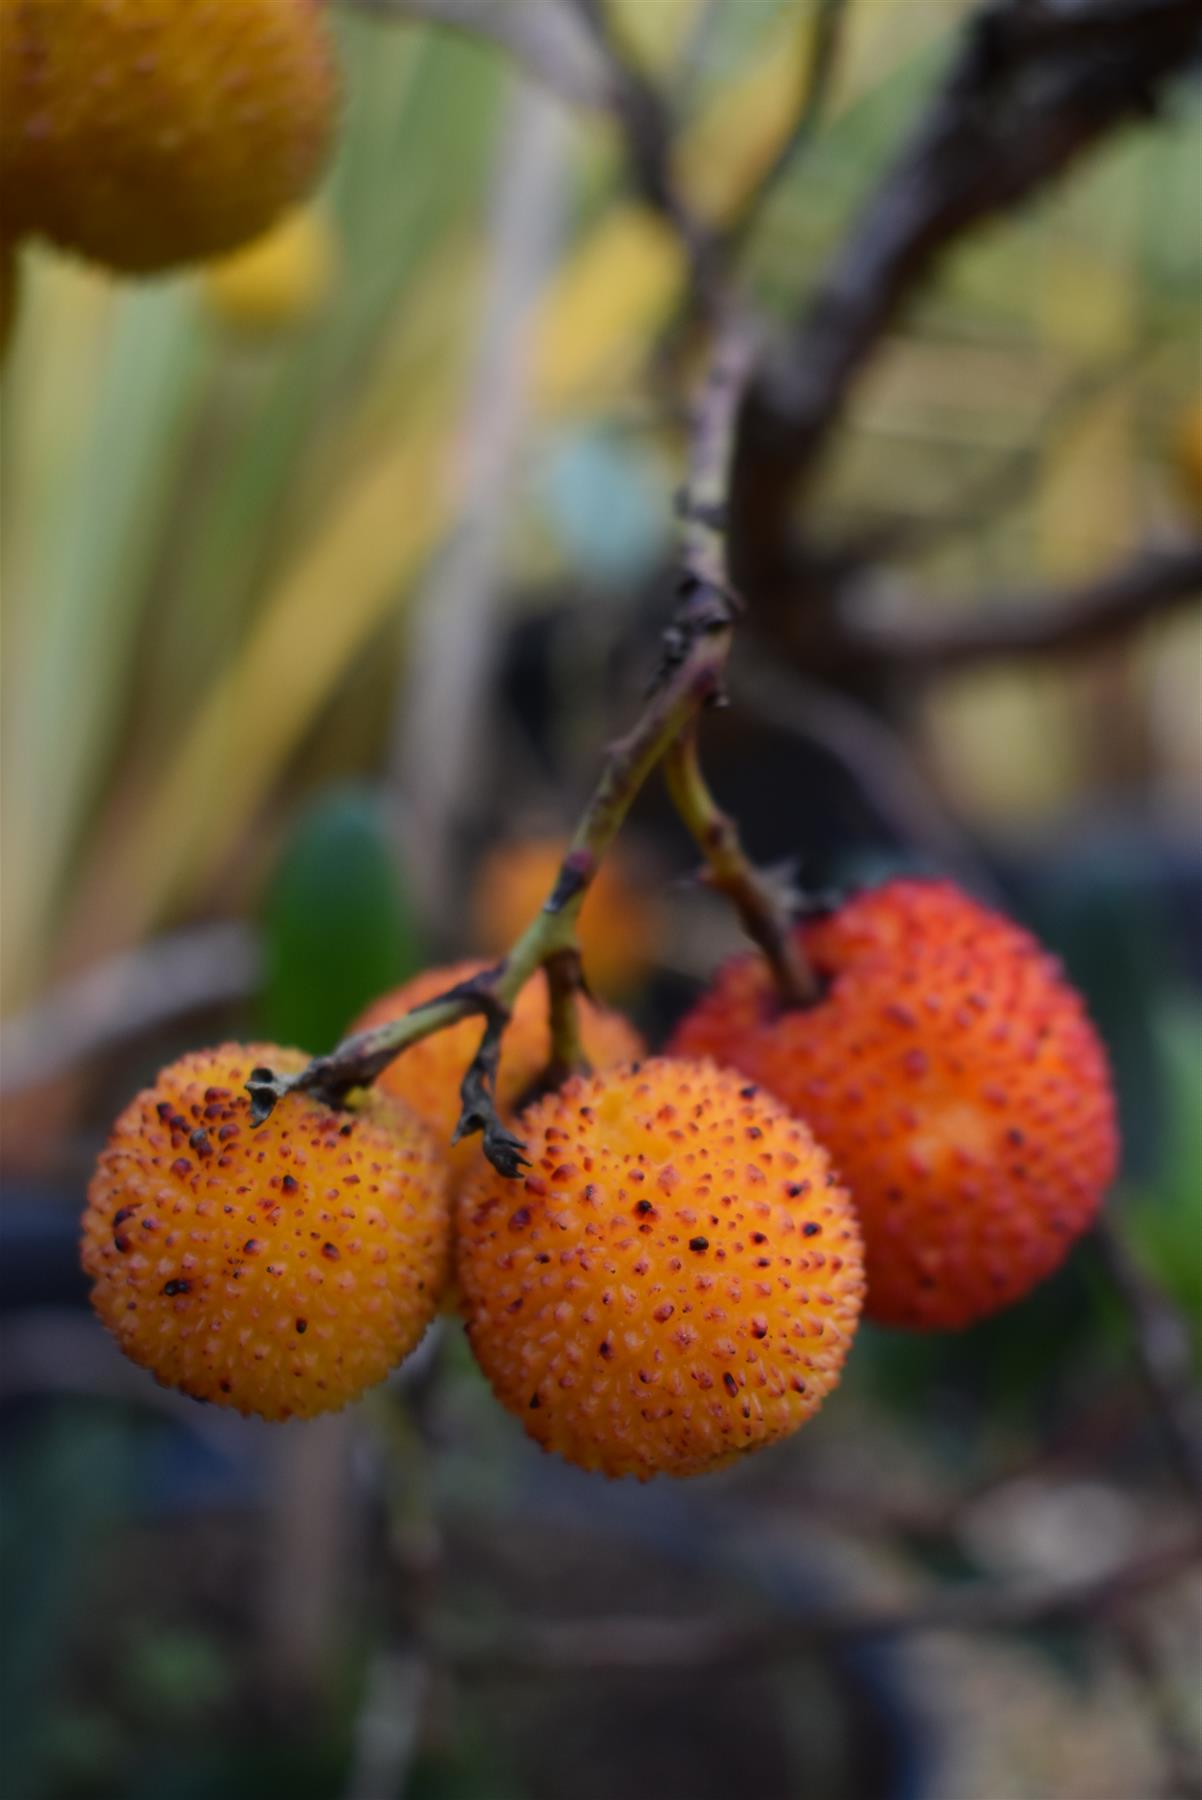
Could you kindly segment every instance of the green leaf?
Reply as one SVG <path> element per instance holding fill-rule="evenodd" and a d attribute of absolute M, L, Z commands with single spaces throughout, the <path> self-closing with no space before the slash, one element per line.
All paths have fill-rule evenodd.
<path fill-rule="evenodd" d="M 422 961 L 421 943 L 380 806 L 370 790 L 350 786 L 325 791 L 302 815 L 281 856 L 267 894 L 264 919 L 267 966 L 263 1024 L 272 1041 L 320 1053 L 332 1047 L 367 1001 L 414 973 Z"/>

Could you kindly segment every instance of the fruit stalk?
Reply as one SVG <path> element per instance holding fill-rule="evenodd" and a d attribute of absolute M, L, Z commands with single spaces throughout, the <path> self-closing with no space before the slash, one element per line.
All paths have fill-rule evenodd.
<path fill-rule="evenodd" d="M 456 1135 L 483 1134 L 485 1153 L 504 1174 L 518 1172 L 521 1145 L 500 1123 L 494 1100 L 497 1053 L 515 998 L 539 967 L 549 968 L 552 1017 L 552 1059 L 578 1065 L 580 1055 L 565 984 L 579 965 L 577 922 L 587 891 L 645 779 L 706 706 L 721 703 L 724 672 L 740 603 L 727 574 L 725 505 L 738 410 L 754 360 L 755 342 L 744 318 L 731 312 L 720 325 L 692 436 L 689 476 L 681 509 L 684 523 L 677 605 L 663 638 L 661 657 L 642 713 L 630 731 L 611 746 L 546 902 L 501 961 L 400 1018 L 346 1040 L 293 1076 L 256 1068 L 248 1084 L 255 1121 L 264 1121 L 285 1092 L 308 1091 L 336 1106 L 353 1090 L 370 1084 L 399 1053 L 421 1039 L 476 1014 L 486 1019 L 480 1047 L 462 1082 L 463 1107 Z"/>
<path fill-rule="evenodd" d="M 766 956 L 783 1003 L 796 1008 L 812 1004 L 820 998 L 820 984 L 804 956 L 798 936 L 790 930 L 789 910 L 768 879 L 751 863 L 742 847 L 736 821 L 717 806 L 701 770 L 695 726 L 690 726 L 671 746 L 665 758 L 665 777 L 674 806 L 706 857 L 709 885 L 726 896 L 735 908 L 747 934 Z"/>

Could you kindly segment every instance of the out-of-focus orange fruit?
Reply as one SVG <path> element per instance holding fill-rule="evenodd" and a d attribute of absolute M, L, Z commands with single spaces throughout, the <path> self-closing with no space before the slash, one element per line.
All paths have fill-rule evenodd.
<path fill-rule="evenodd" d="M 812 1007 L 781 1011 L 766 963 L 757 955 L 728 963 L 672 1039 L 675 1054 L 714 1056 L 773 1091 L 824 1143 L 853 1196 L 865 1234 L 868 1315 L 886 1324 L 925 1328 L 963 1326 L 1019 1299 L 1060 1264 L 1072 1243 L 1091 1223 L 1115 1171 L 1118 1149 L 1114 1099 L 1107 1059 L 1078 994 L 1031 935 L 944 881 L 897 880 L 852 900 L 832 915 L 798 927 L 802 947 L 827 987 Z"/>
<path fill-rule="evenodd" d="M 416 1346 L 439 1305 L 448 1279 L 450 1222 L 447 1167 L 427 1129 L 390 1096 L 368 1095 L 358 1111 L 337 1111 L 304 1094 L 286 1094 L 265 1124 L 252 1129 L 245 1082 L 256 1064 L 294 1073 L 308 1060 L 301 1053 L 270 1046 L 226 1045 L 185 1056 L 169 1067 L 120 1114 L 91 1181 L 83 1224 L 83 1266 L 93 1281 L 92 1304 L 125 1353 L 164 1383 L 206 1400 L 278 1421 L 339 1408 L 379 1381 Z"/>
<path fill-rule="evenodd" d="M 336 109 L 336 81 L 330 39 L 315 0 L 0 0 L 0 197 L 7 230 L 33 229 L 84 255 L 122 271 L 148 272 L 220 254 L 258 235 L 309 191 L 325 160 Z"/>
<path fill-rule="evenodd" d="M 658 910 L 647 890 L 641 886 L 619 852 L 610 852 L 602 863 L 581 908 L 579 934 L 586 976 L 594 992 L 618 996 L 636 986 L 656 957 L 659 925 Z M 484 858 L 476 876 L 472 909 L 472 929 L 475 946 L 489 957 L 504 954 L 537 914 L 553 889 L 568 844 L 556 839 L 537 838 L 500 844 Z"/>
<path fill-rule="evenodd" d="M 580 1465 L 614 1475 L 700 1474 L 792 1432 L 814 1413 L 837 1382 L 858 1321 L 863 1287 L 860 1233 L 852 1204 L 808 1129 L 763 1091 L 712 1065 L 659 1059 L 574 1080 L 530 1109 L 521 1121 L 533 1167 L 514 1183 L 485 1168 L 461 1193 L 457 1211 L 456 1268 L 470 1343 L 500 1401 L 541 1445 Z"/>

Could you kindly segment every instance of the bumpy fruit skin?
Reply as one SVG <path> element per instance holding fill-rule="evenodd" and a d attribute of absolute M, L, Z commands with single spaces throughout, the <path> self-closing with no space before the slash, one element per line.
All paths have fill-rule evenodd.
<path fill-rule="evenodd" d="M 1119 1145 L 1106 1055 L 1076 992 L 1030 934 L 943 881 L 896 880 L 799 929 L 806 953 L 828 986 L 812 1008 L 780 1013 L 763 959 L 743 956 L 730 963 L 673 1038 L 675 1053 L 713 1056 L 762 1083 L 808 1124 L 827 1148 L 854 1198 L 865 1234 L 869 1317 L 888 1325 L 956 1329 L 1012 1303 L 1054 1270 L 1093 1219 L 1115 1171 Z"/>
<path fill-rule="evenodd" d="M 652 899 L 638 881 L 631 866 L 612 852 L 602 863 L 580 912 L 579 935 L 584 964 L 592 990 L 605 995 L 621 995 L 637 987 L 654 961 L 659 934 L 659 916 Z M 484 859 L 476 876 L 471 919 L 475 946 L 491 957 L 503 954 L 538 911 L 553 886 L 566 850 L 567 842 L 551 838 L 534 838 L 498 844 Z"/>
<path fill-rule="evenodd" d="M 456 1183 L 484 1162 L 477 1138 L 469 1138 L 452 1147 L 450 1142 L 460 1114 L 460 1082 L 478 1047 L 482 1028 L 478 1019 L 470 1019 L 414 1044 L 385 1069 L 376 1087 L 401 1099 L 426 1122 L 449 1158 Z M 541 970 L 519 994 L 503 1042 L 497 1081 L 497 1106 L 503 1118 L 509 1119 L 547 1065 L 550 1049 L 546 979 Z M 642 1056 L 645 1047 L 636 1029 L 620 1014 L 582 999 L 580 1006 L 581 1038 L 592 1067 L 601 1069 Z M 357 1033 L 387 1023 L 480 971 L 486 963 L 471 961 L 427 971 L 372 1004 L 351 1028 Z"/>
<path fill-rule="evenodd" d="M 263 232 L 277 215 L 308 192 L 323 165 L 336 109 L 336 82 L 330 45 L 316 0 L 33 0 L 0 0 L 0 99 L 0 189 L 7 230 L 38 230 L 63 245 L 124 272 L 148 272 L 225 252 Z"/>
<path fill-rule="evenodd" d="M 205 267 L 202 293 L 211 312 L 226 327 L 243 334 L 268 336 L 307 324 L 320 312 L 336 277 L 337 251 L 329 220 L 316 204 L 294 209 L 253 242 Z"/>
<path fill-rule="evenodd" d="M 268 1045 L 226 1045 L 185 1056 L 169 1067 L 120 1114 L 91 1181 L 83 1224 L 83 1266 L 93 1280 L 92 1305 L 127 1355 L 168 1384 L 198 1398 L 278 1421 L 337 1409 L 383 1377 L 416 1346 L 436 1310 L 448 1277 L 450 1222 L 445 1165 L 424 1126 L 397 1103 L 371 1095 L 359 1113 L 336 1111 L 303 1095 L 286 1095 L 265 1125 L 252 1129 L 244 1082 L 260 1062 L 286 1073 L 304 1066 L 304 1055 Z"/>
<path fill-rule="evenodd" d="M 658 1059 L 572 1081 L 525 1112 L 521 1124 L 532 1166 L 524 1180 L 510 1182 L 486 1169 L 463 1191 L 457 1210 L 457 1271 L 469 1341 L 497 1396 L 543 1447 L 611 1477 L 701 1474 L 785 1436 L 810 1417 L 837 1382 L 858 1321 L 863 1289 L 861 1239 L 852 1203 L 808 1130 L 767 1094 L 711 1064 Z"/>

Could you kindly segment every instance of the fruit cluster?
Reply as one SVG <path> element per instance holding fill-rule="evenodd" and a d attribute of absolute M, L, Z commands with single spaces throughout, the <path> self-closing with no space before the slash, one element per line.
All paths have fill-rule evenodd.
<path fill-rule="evenodd" d="M 298 1052 L 231 1046 L 182 1058 L 120 1116 L 90 1186 L 83 1253 L 97 1311 L 129 1355 L 186 1392 L 280 1420 L 342 1405 L 412 1350 L 454 1280 L 471 1345 L 497 1396 L 542 1446 L 610 1476 L 701 1473 L 795 1430 L 836 1386 L 862 1310 L 887 1325 L 957 1328 L 1015 1301 L 1053 1270 L 1096 1213 L 1117 1161 L 1114 1107 L 1105 1055 L 1075 991 L 1029 935 L 945 882 L 895 881 L 795 928 L 823 990 L 812 1006 L 783 1010 L 761 957 L 736 958 L 678 1028 L 668 1055 L 647 1060 L 635 1029 L 617 1014 L 584 1002 L 582 1042 L 595 1071 L 530 1101 L 549 1054 L 545 977 L 523 990 L 504 1041 L 495 1092 L 502 1116 L 519 1119 L 529 1168 L 514 1181 L 490 1168 L 474 1141 L 450 1149 L 460 1082 L 480 1028 L 466 1022 L 420 1041 L 340 1110 L 293 1091 L 255 1128 L 244 1084 L 255 1062 L 286 1072 L 304 1063 Z M 432 971 L 376 1003 L 358 1024 L 362 1030 L 397 1017 L 475 972 L 469 965 Z"/>

